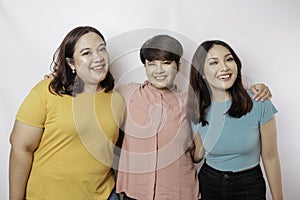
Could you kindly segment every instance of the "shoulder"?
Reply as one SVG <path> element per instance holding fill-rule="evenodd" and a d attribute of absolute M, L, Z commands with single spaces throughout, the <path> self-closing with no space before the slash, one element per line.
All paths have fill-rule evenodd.
<path fill-rule="evenodd" d="M 276 113 L 278 112 L 277 108 L 274 105 L 271 101 L 271 100 L 260 101 L 256 101 L 253 99 L 253 95 L 255 95 L 250 91 L 248 91 L 248 95 L 249 94 L 251 99 L 252 99 L 253 104 L 253 108 L 251 112 L 253 114 L 257 114 L 255 115 L 260 116 L 262 121 L 267 121 L 264 119 L 268 119 L 267 120 L 271 117 Z"/>
<path fill-rule="evenodd" d="M 117 101 L 123 101 L 123 97 L 122 96 L 118 91 L 114 90 L 110 91 L 109 93 L 111 96 L 111 98 Z"/>
<path fill-rule="evenodd" d="M 49 90 L 49 85 L 51 81 L 50 79 L 44 79 L 40 81 L 32 88 L 31 93 L 33 92 L 37 93 L 41 95 L 43 94 L 47 94 L 50 93 Z"/>
<path fill-rule="evenodd" d="M 50 79 L 42 79 L 44 80 L 40 80 L 33 88 L 34 89 L 41 89 L 47 87 L 47 89 L 51 81 Z"/>
<path fill-rule="evenodd" d="M 130 82 L 132 83 L 129 83 L 121 85 L 116 86 L 115 89 L 117 91 L 125 89 L 129 89 L 136 88 L 140 87 L 142 84 L 143 83 L 134 82 Z"/>
<path fill-rule="evenodd" d="M 172 93 L 176 95 L 177 99 L 179 99 L 184 105 L 188 106 L 188 92 L 180 89 L 176 87 L 172 92 Z"/>
<path fill-rule="evenodd" d="M 142 83 L 133 82 L 126 84 L 117 86 L 115 87 L 115 91 L 116 91 L 124 97 L 124 95 L 125 97 L 127 93 L 128 94 L 142 86 Z"/>
<path fill-rule="evenodd" d="M 255 101 L 253 97 L 254 95 L 254 94 L 251 90 L 247 89 L 247 93 L 248 93 L 253 103 L 253 106 L 262 106 L 271 105 L 274 103 L 270 102 L 272 101 L 268 99 L 263 101 Z"/>
<path fill-rule="evenodd" d="M 247 89 L 247 92 L 251 99 L 253 103 L 253 106 L 263 106 L 268 104 L 272 104 L 273 103 L 269 100 L 262 101 L 258 101 L 254 100 L 253 95 L 254 97 L 254 94 L 251 90 Z"/>

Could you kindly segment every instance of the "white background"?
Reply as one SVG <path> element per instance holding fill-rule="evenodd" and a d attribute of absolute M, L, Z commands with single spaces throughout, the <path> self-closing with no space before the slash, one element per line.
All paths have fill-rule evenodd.
<path fill-rule="evenodd" d="M 65 35 L 73 28 L 79 25 L 91 25 L 100 30 L 106 38 L 111 56 L 112 71 L 118 81 L 122 82 L 135 81 L 143 81 L 145 77 L 143 69 L 138 57 L 138 49 L 144 41 L 152 35 L 159 33 L 167 33 L 177 37 L 183 44 L 185 51 L 184 57 L 188 62 L 197 45 L 206 39 L 221 39 L 229 43 L 236 51 L 243 63 L 243 72 L 247 84 L 262 82 L 270 86 L 273 96 L 272 100 L 278 110 L 277 119 L 279 151 L 282 169 L 284 195 L 286 200 L 298 200 L 300 195 L 299 185 L 300 153 L 300 137 L 298 116 L 300 112 L 298 87 L 300 69 L 300 1 L 294 0 L 206 0 L 126 0 L 89 0 L 82 1 L 70 0 L 53 0 L 49 1 L 33 0 L 20 1 L 16 0 L 0 0 L 0 65 L 1 69 L 0 88 L 0 199 L 8 199 L 8 165 L 10 145 L 9 138 L 16 113 L 21 103 L 32 87 L 48 73 L 53 54 Z M 188 72 L 188 65 L 183 63 L 182 70 Z"/>

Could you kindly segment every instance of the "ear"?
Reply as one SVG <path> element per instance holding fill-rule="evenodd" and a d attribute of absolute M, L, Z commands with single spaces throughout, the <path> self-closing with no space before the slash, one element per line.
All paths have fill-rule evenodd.
<path fill-rule="evenodd" d="M 72 58 L 66 58 L 66 61 L 69 66 L 70 67 L 72 71 L 76 71 L 75 70 L 74 62 Z"/>

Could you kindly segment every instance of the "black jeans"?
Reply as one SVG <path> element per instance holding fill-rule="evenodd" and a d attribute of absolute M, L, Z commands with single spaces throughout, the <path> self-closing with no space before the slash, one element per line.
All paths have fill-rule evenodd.
<path fill-rule="evenodd" d="M 124 192 L 123 194 L 123 200 L 135 200 L 135 199 L 128 197 Z"/>
<path fill-rule="evenodd" d="M 259 164 L 256 167 L 239 172 L 223 172 L 215 169 L 211 167 L 204 163 L 198 175 L 199 180 L 200 182 L 201 200 L 266 200 L 266 186 L 264 178 Z"/>

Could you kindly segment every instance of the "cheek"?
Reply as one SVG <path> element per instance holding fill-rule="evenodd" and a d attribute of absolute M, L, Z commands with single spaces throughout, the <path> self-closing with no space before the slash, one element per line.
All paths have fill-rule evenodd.
<path fill-rule="evenodd" d="M 177 71 L 172 70 L 170 73 L 169 79 L 170 78 L 173 82 L 175 78 L 176 78 L 177 72 Z"/>
<path fill-rule="evenodd" d="M 208 77 L 211 72 L 211 70 L 205 65 L 203 69 L 203 74 L 206 78 L 207 75 Z"/>
<path fill-rule="evenodd" d="M 206 79 L 211 79 L 215 77 L 216 72 L 215 72 L 212 70 L 204 70 L 204 75 Z"/>
<path fill-rule="evenodd" d="M 108 64 L 109 62 L 110 64 L 110 58 L 108 54 L 107 55 L 106 53 L 105 58 Z"/>
<path fill-rule="evenodd" d="M 239 72 L 237 68 L 233 69 L 233 71 L 235 78 L 237 77 L 240 72 Z"/>
<path fill-rule="evenodd" d="M 81 69 L 85 67 L 90 65 L 91 62 L 90 59 L 85 58 L 82 58 L 75 60 L 75 67 L 80 70 Z"/>
<path fill-rule="evenodd" d="M 148 68 L 145 69 L 146 73 L 146 74 L 148 78 L 152 77 L 153 70 L 152 70 Z"/>

